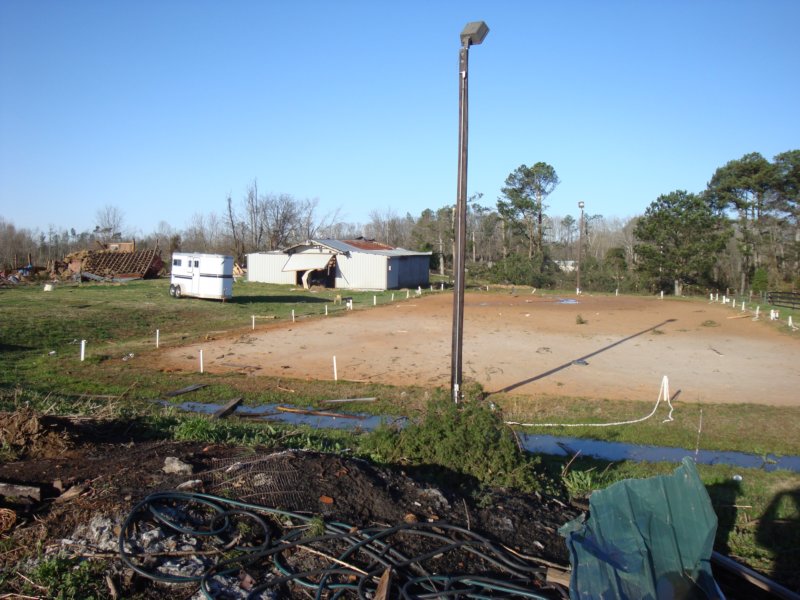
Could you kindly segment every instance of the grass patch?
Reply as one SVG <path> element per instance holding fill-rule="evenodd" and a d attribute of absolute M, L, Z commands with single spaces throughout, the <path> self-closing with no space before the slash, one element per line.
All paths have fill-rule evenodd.
<path fill-rule="evenodd" d="M 105 579 L 106 566 L 101 562 L 91 561 L 83 561 L 73 558 L 63 558 L 59 557 L 41 561 L 27 574 L 28 580 L 23 583 L 22 590 L 23 594 L 35 594 L 38 598 L 43 589 L 53 594 L 46 597 L 62 600 L 94 600 L 109 597 Z"/>
<path fill-rule="evenodd" d="M 702 404 L 674 401 L 673 422 L 663 422 L 669 410 L 663 403 L 652 418 L 637 424 L 609 427 L 519 427 L 526 433 L 589 438 L 638 444 L 684 448 L 688 450 L 731 450 L 755 454 L 800 455 L 800 407 L 778 407 L 749 404 Z M 639 419 L 651 413 L 655 402 L 620 401 L 597 399 L 544 396 L 533 398 L 497 394 L 490 398 L 501 407 L 506 420 L 525 423 L 608 423 Z M 699 434 L 701 415 L 702 410 L 702 428 Z"/>

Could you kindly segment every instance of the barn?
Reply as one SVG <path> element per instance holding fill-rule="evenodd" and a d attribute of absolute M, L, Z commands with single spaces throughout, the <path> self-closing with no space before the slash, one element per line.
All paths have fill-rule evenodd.
<path fill-rule="evenodd" d="M 415 252 L 382 244 L 368 239 L 360 238 L 353 240 L 313 239 L 277 252 L 247 254 L 248 281 L 309 286 L 320 285 L 330 288 L 376 290 L 407 288 L 429 285 L 430 252 Z"/>

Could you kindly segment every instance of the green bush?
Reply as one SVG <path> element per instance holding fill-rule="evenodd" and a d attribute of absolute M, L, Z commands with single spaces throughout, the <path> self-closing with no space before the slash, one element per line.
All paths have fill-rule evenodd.
<path fill-rule="evenodd" d="M 525 285 L 540 288 L 551 287 L 555 281 L 553 275 L 546 268 L 550 263 L 543 262 L 541 256 L 531 259 L 517 255 L 512 255 L 494 264 L 488 272 L 488 277 L 491 283 Z"/>
<path fill-rule="evenodd" d="M 767 270 L 763 268 L 757 268 L 754 273 L 751 286 L 753 292 L 764 292 L 768 291 L 769 287 L 769 279 Z"/>
<path fill-rule="evenodd" d="M 449 478 L 454 474 L 473 478 L 483 485 L 510 487 L 528 491 L 538 490 L 540 486 L 534 471 L 539 458 L 533 458 L 519 449 L 512 431 L 503 422 L 499 414 L 484 404 L 475 400 L 456 404 L 448 399 L 436 399 L 429 404 L 425 418 L 401 430 L 383 427 L 362 440 L 361 450 L 380 462 L 402 463 L 430 467 L 437 477 Z"/>

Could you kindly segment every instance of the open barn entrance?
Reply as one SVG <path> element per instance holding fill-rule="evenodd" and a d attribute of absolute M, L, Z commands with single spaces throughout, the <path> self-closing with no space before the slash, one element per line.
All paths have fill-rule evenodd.
<path fill-rule="evenodd" d="M 331 259 L 333 266 L 328 266 L 322 269 L 312 269 L 296 272 L 296 284 L 304 286 L 304 288 L 308 288 L 312 286 L 321 286 L 327 288 L 335 288 L 335 259 Z"/>
<path fill-rule="evenodd" d="M 284 272 L 294 271 L 296 274 L 295 283 L 307 289 L 312 285 L 319 285 L 329 288 L 335 288 L 336 266 L 336 256 L 329 253 L 309 253 L 292 253 L 283 268 Z"/>

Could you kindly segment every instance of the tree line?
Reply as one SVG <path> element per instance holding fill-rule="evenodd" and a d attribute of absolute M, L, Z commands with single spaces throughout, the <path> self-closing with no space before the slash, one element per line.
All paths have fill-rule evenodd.
<path fill-rule="evenodd" d="M 604 291 L 694 293 L 733 288 L 742 293 L 772 289 L 795 289 L 800 281 L 800 221 L 797 216 L 800 193 L 800 149 L 777 154 L 771 162 L 755 152 L 727 163 L 712 174 L 706 189 L 698 193 L 677 190 L 658 196 L 641 215 L 629 219 L 607 218 L 598 214 L 554 215 L 546 201 L 560 183 L 555 168 L 544 162 L 520 166 L 509 174 L 494 205 L 484 204 L 480 192 L 469 198 L 467 221 L 467 277 L 488 282 L 539 287 L 574 287 L 579 270 L 582 290 Z M 401 248 L 432 252 L 431 268 L 445 276 L 451 274 L 454 251 L 455 205 L 400 215 L 391 209 L 371 211 L 367 223 L 344 223 L 337 212 L 319 216 L 317 201 L 261 191 L 254 179 L 238 202 L 227 196 L 219 213 L 195 214 L 181 231 L 164 222 L 136 242 L 143 247 L 159 244 L 163 252 L 189 251 L 231 254 L 243 265 L 247 253 L 276 250 L 314 238 L 351 239 L 361 236 Z M 0 267 L 20 266 L 30 254 L 36 265 L 62 259 L 67 253 L 116 239 L 129 239 L 121 209 L 108 205 L 96 213 L 94 230 L 81 232 L 51 227 L 46 231 L 18 229 L 0 216 Z"/>

